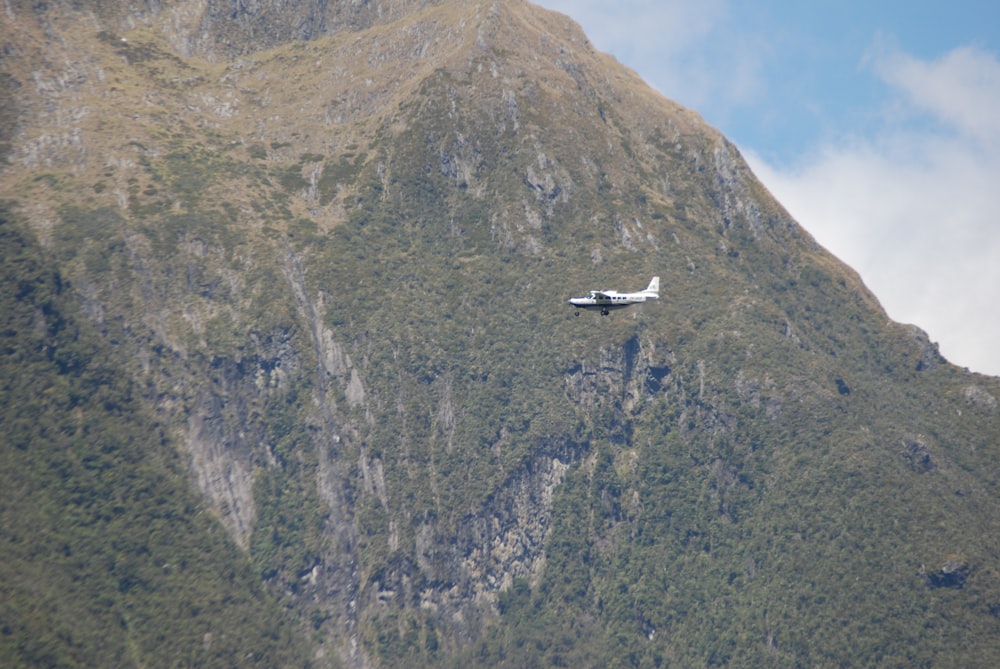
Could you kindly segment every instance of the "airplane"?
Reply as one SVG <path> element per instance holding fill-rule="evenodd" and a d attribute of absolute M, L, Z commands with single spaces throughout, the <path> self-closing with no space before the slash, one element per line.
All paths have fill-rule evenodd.
<path fill-rule="evenodd" d="M 653 299 L 659 299 L 659 276 L 654 276 L 646 290 L 632 293 L 619 293 L 613 290 L 591 291 L 586 297 L 575 297 L 568 300 L 569 304 L 577 309 L 575 316 L 579 316 L 581 309 L 586 310 L 591 309 L 600 311 L 601 315 L 607 316 L 611 310 L 624 308 L 634 304 L 640 303 Z"/>

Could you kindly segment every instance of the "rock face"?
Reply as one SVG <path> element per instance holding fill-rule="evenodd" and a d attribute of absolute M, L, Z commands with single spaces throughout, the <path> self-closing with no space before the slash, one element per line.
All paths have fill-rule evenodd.
<path fill-rule="evenodd" d="M 937 570 L 926 575 L 928 584 L 931 588 L 946 588 L 961 589 L 966 582 L 972 570 L 972 566 L 960 554 L 950 554 Z"/>
<path fill-rule="evenodd" d="M 754 178 L 735 147 L 693 113 L 664 99 L 592 45 L 569 19 L 522 2 L 110 2 L 90 11 L 74 2 L 5 3 L 0 68 L 0 109 L 1 192 L 74 290 L 80 304 L 188 466 L 191 483 L 267 587 L 285 602 L 317 664 L 324 666 L 559 666 L 898 664 L 1000 660 L 995 646 L 999 581 L 996 380 L 969 375 L 948 364 L 919 329 L 892 323 L 856 275 L 815 243 Z M 638 289 L 661 275 L 661 300 L 602 318 L 574 318 L 565 297 L 594 288 Z M 959 547 L 976 568 L 921 576 L 922 566 Z M 968 601 L 929 602 L 925 585 L 955 574 Z M 928 622 L 976 633 L 910 640 L 903 632 Z"/>
<path fill-rule="evenodd" d="M 185 0 L 161 2 L 101 2 L 91 9 L 66 0 L 58 0 L 41 4 L 25 0 L 10 0 L 5 6 L 8 16 L 17 21 L 33 14 L 43 21 L 64 16 L 75 16 L 91 27 L 123 32 L 151 25 L 166 37 L 177 52 L 185 56 L 199 56 L 214 60 L 225 59 L 265 50 L 293 41 L 310 40 L 345 32 L 356 32 L 396 21 L 409 14 L 440 3 L 433 0 L 388 0 L 373 2 L 346 2 L 269 0 L 229 3 L 218 0 Z"/>

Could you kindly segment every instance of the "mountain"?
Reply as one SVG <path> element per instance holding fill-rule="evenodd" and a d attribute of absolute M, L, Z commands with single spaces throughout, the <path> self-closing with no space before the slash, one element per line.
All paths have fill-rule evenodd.
<path fill-rule="evenodd" d="M 203 666 L 231 666 L 236 657 L 242 666 L 301 666 L 308 658 L 289 621 L 282 621 L 280 603 L 263 588 L 257 575 L 190 488 L 177 451 L 166 443 L 163 426 L 141 400 L 141 391 L 121 374 L 107 343 L 100 340 L 80 313 L 71 288 L 8 211 L 0 211 L 0 301 L 3 325 L 0 365 L 0 418 L 5 429 L 0 458 L 0 552 L 0 655 L 4 666 L 158 666 L 175 660 Z"/>
<path fill-rule="evenodd" d="M 0 114 L 4 252 L 4 457 L 0 658 L 9 666 L 236 664 L 339 666 L 992 666 L 1000 661 L 999 381 L 948 364 L 920 329 L 892 322 L 854 272 L 817 244 L 770 195 L 723 136 L 592 46 L 572 20 L 524 2 L 103 2 L 88 10 L 76 3 L 11 0 L 3 6 Z M 574 315 L 565 298 L 596 288 L 639 289 L 660 275 L 661 300 L 609 315 Z"/>

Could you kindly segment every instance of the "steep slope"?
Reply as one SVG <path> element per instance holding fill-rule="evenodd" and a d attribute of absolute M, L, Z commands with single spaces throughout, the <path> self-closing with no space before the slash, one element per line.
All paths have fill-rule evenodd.
<path fill-rule="evenodd" d="M 5 24 L 4 88 L 19 91 L 16 109 L 0 109 L 9 161 L 0 183 L 120 363 L 190 468 L 192 482 L 267 585 L 293 609 L 317 663 L 354 666 L 942 665 L 995 665 L 1000 618 L 997 382 L 948 365 L 919 329 L 892 323 L 854 273 L 816 244 L 757 183 L 734 147 L 696 115 L 651 92 L 635 75 L 595 50 L 567 18 L 513 1 L 402 3 L 360 18 L 354 3 L 315 4 L 341 28 L 270 2 L 226 20 L 208 3 L 108 3 L 96 16 L 56 3 L 44 10 L 13 2 Z M 661 275 L 662 300 L 605 318 L 574 318 L 564 298 L 595 287 L 639 288 Z M 248 27 L 275 25 L 267 40 Z"/>
<path fill-rule="evenodd" d="M 276 601 L 265 593 L 250 565 L 217 524 L 201 512 L 202 506 L 188 486 L 176 453 L 165 440 L 161 427 L 142 405 L 131 382 L 120 377 L 113 355 L 82 318 L 70 287 L 58 271 L 46 265 L 37 247 L 5 207 L 0 210 L 0 338 L 0 421 L 4 426 L 0 463 L 0 661 L 6 667 L 175 666 L 179 662 L 202 666 L 301 666 L 308 656 Z"/>

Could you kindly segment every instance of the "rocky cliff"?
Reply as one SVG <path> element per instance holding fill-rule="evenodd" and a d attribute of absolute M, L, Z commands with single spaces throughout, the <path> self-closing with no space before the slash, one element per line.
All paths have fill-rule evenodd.
<path fill-rule="evenodd" d="M 80 308 L 186 465 L 190 482 L 263 583 L 285 603 L 307 649 L 320 667 L 734 664 L 978 664 L 998 659 L 992 640 L 1000 630 L 997 451 L 999 383 L 953 368 L 919 330 L 891 322 L 856 274 L 816 244 L 768 194 L 727 139 L 593 47 L 571 20 L 523 2 L 239 3 L 188 2 L 4 4 L 0 137 L 5 156 L 0 188 L 18 222 L 70 285 Z M 603 318 L 574 318 L 565 297 L 599 287 L 638 288 L 661 275 L 662 300 Z"/>

